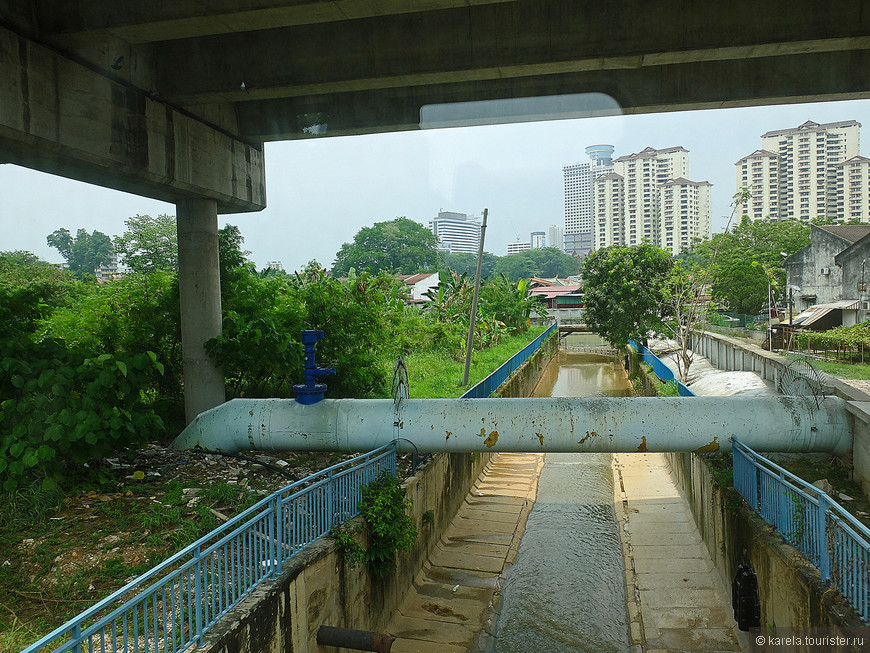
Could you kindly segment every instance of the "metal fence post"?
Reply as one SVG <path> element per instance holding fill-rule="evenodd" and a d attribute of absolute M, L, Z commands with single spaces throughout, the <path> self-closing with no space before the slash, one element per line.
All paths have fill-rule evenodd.
<path fill-rule="evenodd" d="M 329 524 L 327 530 L 338 524 L 335 515 L 335 486 L 332 469 L 327 473 L 328 483 L 327 481 L 328 493 L 327 502 Z"/>
<path fill-rule="evenodd" d="M 193 558 L 195 562 L 194 569 L 195 579 L 194 594 L 195 610 L 196 632 L 196 640 L 198 645 L 203 644 L 203 632 L 202 585 L 202 576 L 201 547 L 197 546 L 194 552 Z"/>
<path fill-rule="evenodd" d="M 759 480 L 761 472 L 755 455 L 753 454 L 751 458 L 751 487 L 750 485 L 752 499 L 751 501 L 751 505 L 754 510 L 758 510 L 759 502 Z"/>
<path fill-rule="evenodd" d="M 828 498 L 824 493 L 820 492 L 818 496 L 819 506 L 819 513 L 816 522 L 816 537 L 819 544 L 819 551 L 820 559 L 819 564 L 822 580 L 827 583 L 831 578 L 831 553 L 828 545 L 827 530 L 827 523 L 830 510 L 830 502 Z"/>
<path fill-rule="evenodd" d="M 273 578 L 277 577 L 280 570 L 283 566 L 283 520 L 281 496 L 279 492 L 275 497 L 274 516 L 273 542 L 275 547 L 274 564 L 272 575 Z"/>
<path fill-rule="evenodd" d="M 74 625 L 72 629 L 72 637 L 73 641 L 79 640 L 81 636 L 81 623 L 79 622 Z M 82 646 L 81 641 L 77 641 L 72 652 L 77 653 L 82 653 Z"/>

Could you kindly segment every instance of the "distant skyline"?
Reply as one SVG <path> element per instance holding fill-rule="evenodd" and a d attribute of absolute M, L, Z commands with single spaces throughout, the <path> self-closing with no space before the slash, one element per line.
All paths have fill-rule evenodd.
<path fill-rule="evenodd" d="M 763 132 L 797 126 L 809 119 L 821 123 L 854 119 L 870 130 L 870 100 L 852 101 L 637 115 L 419 131 L 270 143 L 265 146 L 267 208 L 259 213 L 219 216 L 220 225 L 238 225 L 259 270 L 269 261 L 280 261 L 290 273 L 313 259 L 330 268 L 337 250 L 363 227 L 403 215 L 425 225 L 441 210 L 478 215 L 486 208 L 490 209 L 485 250 L 503 256 L 509 242 L 529 240 L 531 231 L 545 231 L 549 225 L 563 225 L 562 165 L 586 161 L 585 146 L 605 143 L 615 146 L 615 157 L 639 151 L 648 146 L 659 149 L 681 145 L 689 150 L 691 180 L 713 183 L 713 232 L 724 229 L 736 187 L 734 163 L 760 147 Z M 59 253 L 46 244 L 46 236 L 58 228 L 98 230 L 114 237 L 124 231 L 124 219 L 136 214 L 176 213 L 173 205 L 81 183 L 6 164 L 0 166 L 0 229 L 0 250 L 27 250 L 51 262 L 63 261 Z M 870 155 L 863 145 L 860 154 Z"/>

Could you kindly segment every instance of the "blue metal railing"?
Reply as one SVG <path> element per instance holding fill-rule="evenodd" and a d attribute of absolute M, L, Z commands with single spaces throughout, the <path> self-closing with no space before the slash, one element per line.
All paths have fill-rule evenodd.
<path fill-rule="evenodd" d="M 558 330 L 558 323 L 554 322 L 549 328 L 513 356 L 492 373 L 464 393 L 460 398 L 488 398 L 533 354 L 537 351 L 543 342 L 552 335 L 554 331 Z"/>
<path fill-rule="evenodd" d="M 659 379 L 665 382 L 677 384 L 678 392 L 679 396 L 697 396 L 684 383 L 678 380 L 672 370 L 652 352 L 642 345 L 633 341 L 629 341 L 629 345 L 637 351 L 645 362 L 652 367 L 654 372 Z"/>
<path fill-rule="evenodd" d="M 791 544 L 819 569 L 824 582 L 837 588 L 866 622 L 870 622 L 870 530 L 822 491 L 760 455 L 733 437 L 733 456 L 734 486 L 747 502 Z"/>
<path fill-rule="evenodd" d="M 363 488 L 385 471 L 396 472 L 396 444 L 388 445 L 328 468 L 275 492 L 133 581 L 25 649 L 22 653 L 33 653 L 55 645 L 54 652 L 86 652 L 173 653 L 201 643 L 204 635 L 219 619 L 263 581 L 277 576 L 286 562 L 335 526 L 357 515 Z"/>

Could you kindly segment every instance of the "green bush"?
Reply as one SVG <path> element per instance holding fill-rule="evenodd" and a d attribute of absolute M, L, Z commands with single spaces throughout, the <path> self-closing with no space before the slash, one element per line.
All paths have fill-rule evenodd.
<path fill-rule="evenodd" d="M 163 429 L 163 422 L 147 405 L 147 395 L 164 369 L 152 351 L 129 356 L 117 356 L 106 353 L 95 356 L 66 348 L 59 341 L 47 340 L 37 344 L 22 340 L 10 340 L 0 343 L 0 396 L 5 397 L 0 406 L 0 482 L 8 492 L 38 476 L 50 487 L 71 471 L 70 465 L 102 457 L 126 445 L 143 441 Z"/>
<path fill-rule="evenodd" d="M 395 475 L 384 471 L 378 479 L 362 489 L 362 498 L 359 504 L 359 510 L 369 528 L 369 547 L 364 549 L 347 529 L 333 528 L 330 534 L 336 539 L 336 548 L 342 552 L 351 567 L 364 563 L 371 572 L 382 577 L 389 575 L 394 569 L 395 555 L 397 551 L 410 551 L 416 538 L 417 532 L 412 520 L 407 511 L 411 506 L 411 500 L 406 497 L 405 492 Z"/>

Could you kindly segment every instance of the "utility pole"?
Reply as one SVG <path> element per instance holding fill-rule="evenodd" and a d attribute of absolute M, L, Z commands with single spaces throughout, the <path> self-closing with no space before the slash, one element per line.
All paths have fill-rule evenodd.
<path fill-rule="evenodd" d="M 466 343 L 466 356 L 462 387 L 468 385 L 475 328 L 479 291 L 481 280 L 482 257 L 484 249 L 485 232 L 487 223 L 488 209 L 484 208 L 480 236 L 478 256 L 475 281 L 469 327 Z"/>

